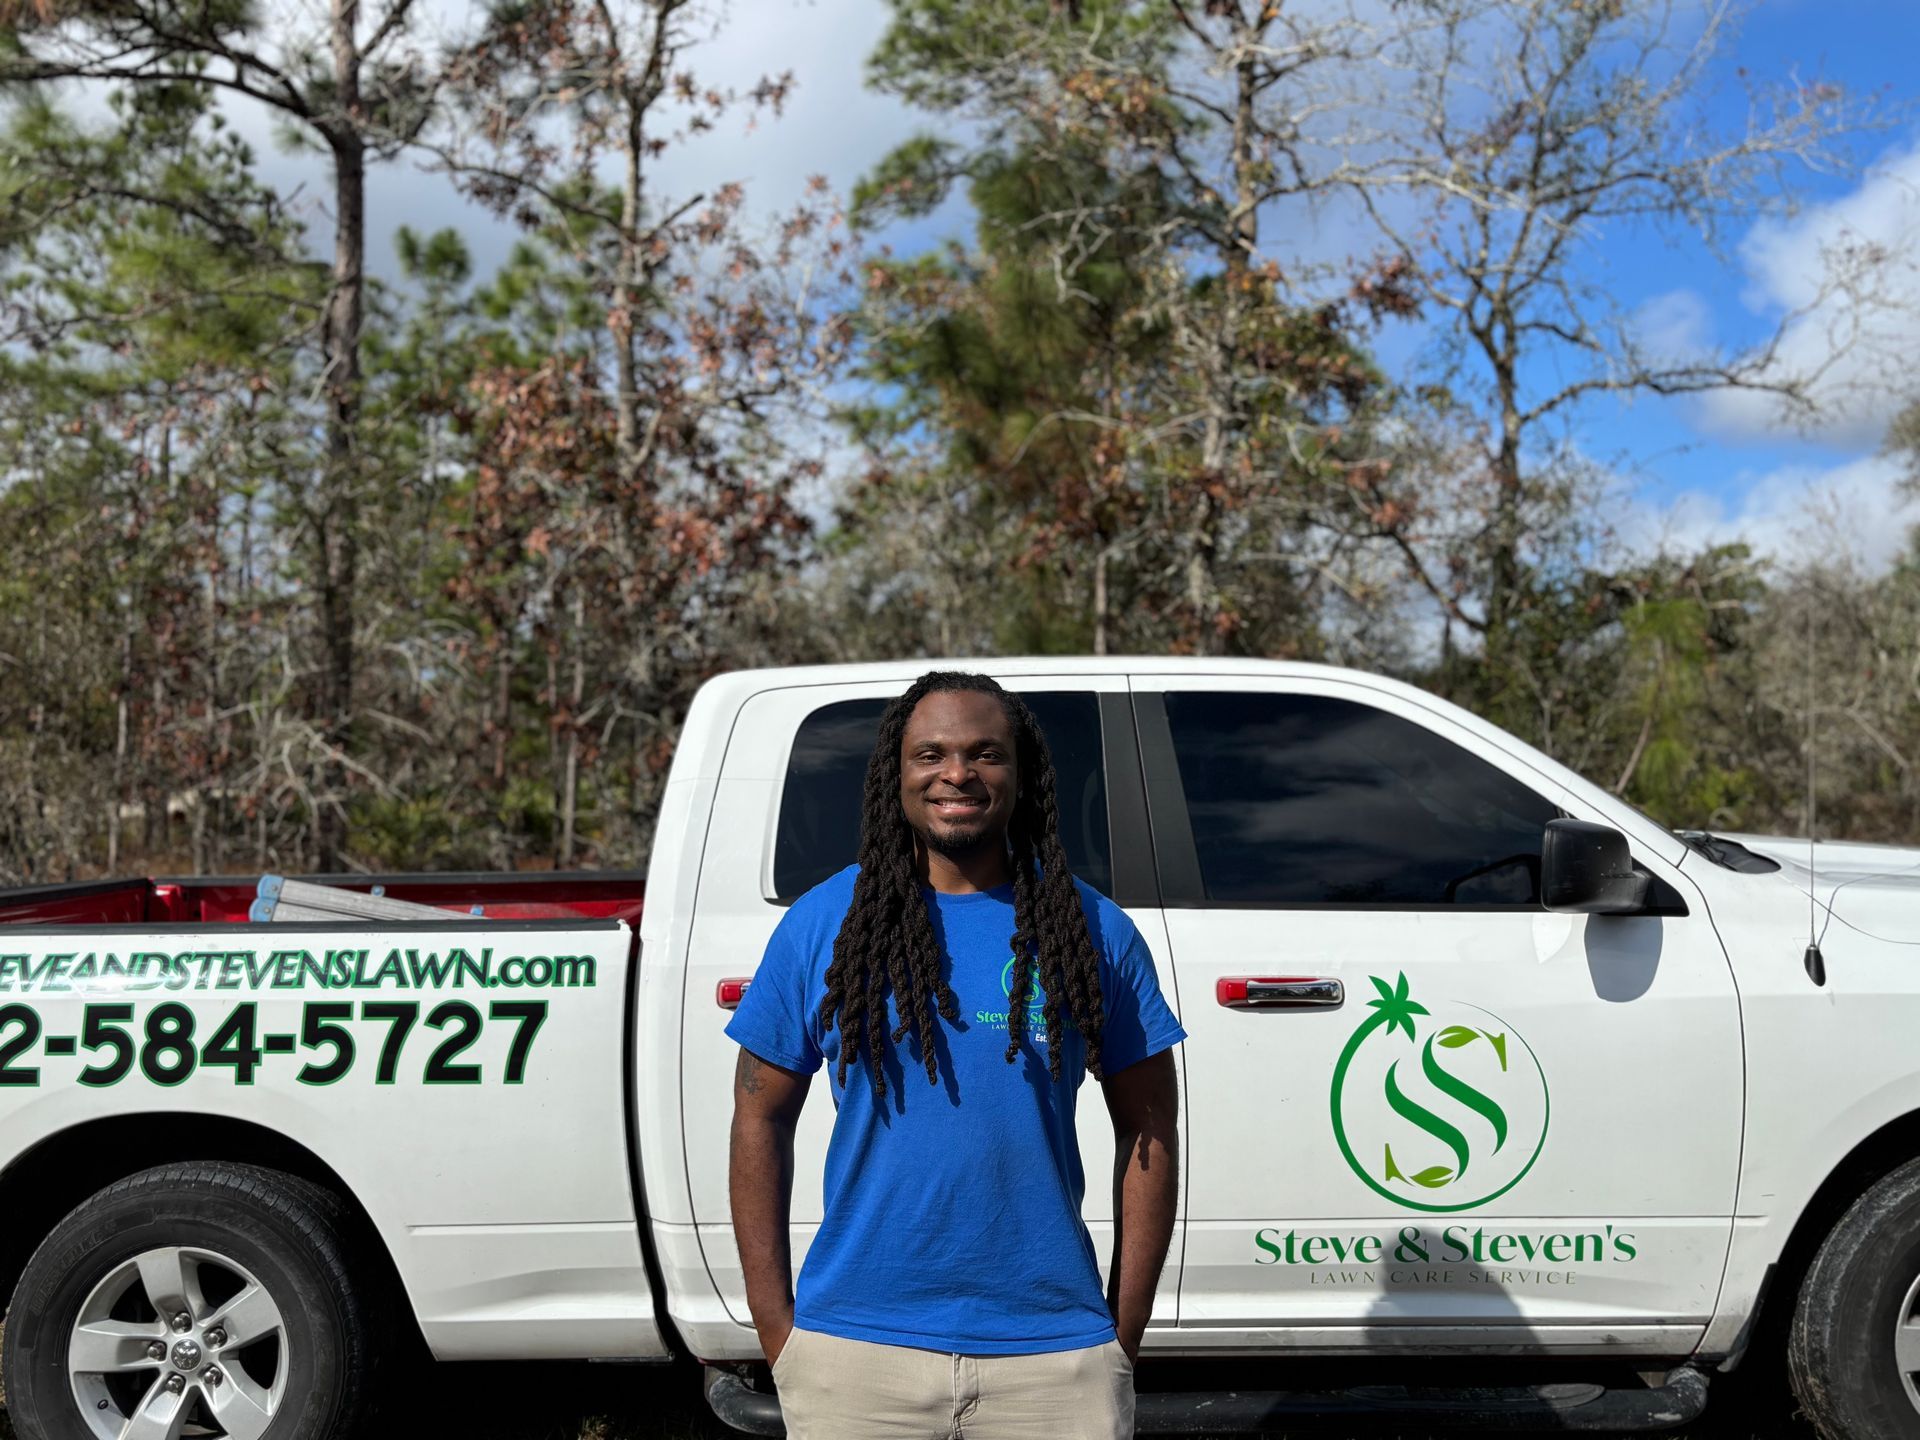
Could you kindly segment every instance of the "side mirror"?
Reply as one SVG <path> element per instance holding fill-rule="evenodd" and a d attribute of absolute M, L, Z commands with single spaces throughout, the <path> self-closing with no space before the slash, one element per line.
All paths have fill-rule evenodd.
<path fill-rule="evenodd" d="M 1570 913 L 1603 914 L 1634 914 L 1645 909 L 1651 876 L 1635 868 L 1626 839 L 1620 832 L 1604 825 L 1571 819 L 1557 819 L 1547 822 L 1543 836 L 1541 858 L 1542 900 L 1548 910 Z"/>

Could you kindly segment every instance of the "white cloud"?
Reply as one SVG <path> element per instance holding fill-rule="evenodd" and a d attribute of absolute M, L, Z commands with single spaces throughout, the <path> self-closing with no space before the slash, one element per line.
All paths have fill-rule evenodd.
<path fill-rule="evenodd" d="M 1900 465 L 1877 454 L 1828 466 L 1786 465 L 1753 477 L 1736 477 L 1729 496 L 1690 491 L 1665 500 L 1644 496 L 1627 506 L 1619 527 L 1619 541 L 1635 552 L 1688 554 L 1710 544 L 1745 541 L 1757 552 L 1788 564 L 1843 555 L 1868 573 L 1884 572 L 1906 549 L 1909 529 L 1920 521 L 1920 502 L 1900 492 Z"/>
<path fill-rule="evenodd" d="M 1681 289 L 1653 297 L 1638 308 L 1632 319 L 1631 328 L 1635 342 L 1651 360 L 1657 363 L 1676 362 L 1698 355 L 1710 346 L 1713 326 L 1710 306 L 1696 291 Z"/>
<path fill-rule="evenodd" d="M 864 86 L 864 65 L 890 18 L 879 0 L 737 0 L 708 7 L 699 42 L 683 53 L 676 68 L 689 71 L 702 87 L 744 94 L 762 79 L 792 71 L 796 83 L 781 114 L 750 118 L 745 106 L 725 116 L 713 130 L 673 145 L 650 166 L 647 182 L 652 202 L 666 206 L 737 180 L 746 187 L 748 220 L 770 218 L 802 200 L 808 177 L 822 173 L 841 194 L 895 145 L 928 123 L 928 118 Z M 459 229 L 473 252 L 476 275 L 486 276 L 503 260 L 520 231 L 464 198 L 447 177 L 425 172 L 416 158 L 404 158 L 370 168 L 368 178 L 369 260 L 373 273 L 390 279 L 396 272 L 391 236 L 403 224 L 424 232 L 450 226 Z M 332 243 L 330 171 L 324 158 L 309 151 L 288 152 L 275 143 L 275 121 L 263 108 L 243 99 L 227 99 L 222 108 L 239 133 L 256 148 L 260 177 L 285 196 L 297 190 L 315 254 L 330 255 Z M 471 21 L 473 12 L 457 0 L 440 0 L 424 7 L 423 42 L 446 43 Z M 313 0 L 283 6 L 282 34 L 308 34 L 325 16 Z M 676 125 L 686 112 L 669 102 L 661 112 Z M 617 165 L 610 159 L 605 178 L 616 181 Z"/>
<path fill-rule="evenodd" d="M 1790 219 L 1762 221 L 1753 228 L 1740 248 L 1748 279 L 1746 302 L 1763 316 L 1787 322 L 1777 357 L 1777 374 L 1819 376 L 1813 391 L 1823 410 L 1811 427 L 1825 440 L 1848 446 L 1876 446 L 1897 408 L 1920 391 L 1912 360 L 1920 350 L 1920 144 L 1885 154 L 1853 191 Z M 1705 428 L 1724 438 L 1753 438 L 1778 433 L 1787 420 L 1778 401 L 1762 392 L 1724 391 L 1707 395 L 1700 408 Z"/>
<path fill-rule="evenodd" d="M 888 8 L 874 0 L 742 0 L 723 13 L 711 44 L 688 53 L 684 64 L 705 84 L 744 93 L 762 77 L 793 71 L 797 84 L 781 118 L 768 117 L 749 133 L 744 121 L 732 117 L 713 132 L 667 152 L 658 168 L 667 190 L 684 194 L 730 178 L 746 183 L 756 209 L 781 210 L 801 199 L 807 175 L 824 174 L 843 192 L 896 144 L 927 124 L 927 118 L 864 86 L 864 66 L 890 19 Z"/>

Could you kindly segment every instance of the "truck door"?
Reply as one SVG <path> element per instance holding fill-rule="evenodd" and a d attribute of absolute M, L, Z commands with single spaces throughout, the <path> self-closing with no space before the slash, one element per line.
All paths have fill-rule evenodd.
<path fill-rule="evenodd" d="M 1196 1350 L 1282 1343 L 1334 1349 L 1383 1345 L 1684 1350 L 1711 1318 L 1729 1239 L 1744 1098 L 1738 1012 L 1728 962 L 1695 890 L 1660 856 L 1642 853 L 1661 913 L 1601 918 L 1548 913 L 1539 902 L 1539 849 L 1544 822 L 1564 813 L 1602 821 L 1544 771 L 1406 692 L 1331 678 L 1258 680 L 1135 676 L 1136 707 L 1161 886 L 1186 1027 L 1188 1223 L 1180 1302 L 1181 1344 Z"/>
<path fill-rule="evenodd" d="M 856 860 L 863 778 L 880 712 L 914 677 L 904 674 L 893 680 L 769 690 L 746 702 L 727 748 L 700 870 L 695 930 L 689 948 L 683 1027 L 686 1162 L 700 1251 L 732 1321 L 745 1326 L 750 1318 L 729 1218 L 727 1187 L 728 1122 L 736 1047 L 722 1032 L 728 1013 L 715 1003 L 720 981 L 750 979 L 786 903 Z M 1153 949 L 1169 1002 L 1178 1010 L 1156 891 L 1126 675 L 1039 676 L 998 674 L 995 678 L 1026 700 L 1044 730 L 1055 762 L 1062 841 L 1075 874 L 1125 907 Z M 792 1242 L 796 1272 L 822 1216 L 822 1173 L 833 1117 L 832 1089 L 817 1076 L 797 1133 Z M 1084 1212 L 1103 1266 L 1110 1252 L 1113 1140 L 1099 1086 L 1089 1080 L 1080 1092 L 1078 1118 L 1086 1190 Z M 1180 1243 L 1177 1229 L 1156 1308 L 1156 1323 L 1171 1327 L 1176 1314 Z"/>

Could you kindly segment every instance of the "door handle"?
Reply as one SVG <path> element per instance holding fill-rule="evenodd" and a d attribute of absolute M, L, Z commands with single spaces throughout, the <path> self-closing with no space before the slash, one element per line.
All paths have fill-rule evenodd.
<path fill-rule="evenodd" d="M 1222 977 L 1216 983 L 1216 1000 L 1222 1007 L 1244 1010 L 1290 1010 L 1340 1007 L 1344 999 L 1344 986 L 1340 980 L 1326 977 Z"/>

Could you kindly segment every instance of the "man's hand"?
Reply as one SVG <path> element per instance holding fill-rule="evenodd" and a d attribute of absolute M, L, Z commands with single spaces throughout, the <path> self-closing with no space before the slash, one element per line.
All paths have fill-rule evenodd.
<path fill-rule="evenodd" d="M 777 1364 L 780 1355 L 784 1350 L 793 1332 L 792 1313 L 789 1307 L 786 1323 L 777 1341 L 769 1342 L 767 1329 L 755 1325 L 760 1337 L 764 1354 L 770 1366 Z"/>
<path fill-rule="evenodd" d="M 729 1189 L 734 1233 L 745 1279 L 748 1305 L 768 1362 L 776 1361 L 792 1330 L 794 1317 L 789 1230 L 795 1130 L 812 1077 L 771 1064 L 742 1048 L 736 1067 L 730 1149 Z"/>
<path fill-rule="evenodd" d="M 1136 1360 L 1153 1305 L 1154 1294 L 1172 1235 L 1177 1194 L 1178 1152 L 1177 1070 L 1171 1049 L 1105 1078 L 1103 1086 L 1114 1128 L 1116 1144 L 1113 1204 L 1116 1233 L 1106 1299 L 1115 1322 L 1117 1338 L 1130 1360 Z"/>

